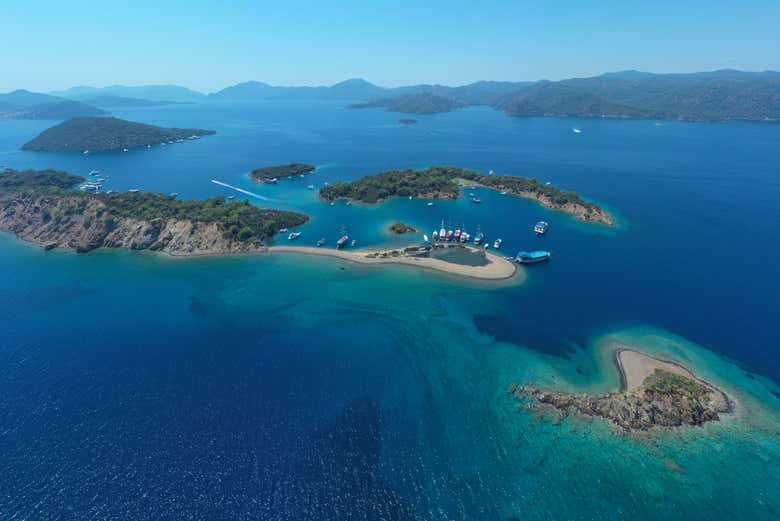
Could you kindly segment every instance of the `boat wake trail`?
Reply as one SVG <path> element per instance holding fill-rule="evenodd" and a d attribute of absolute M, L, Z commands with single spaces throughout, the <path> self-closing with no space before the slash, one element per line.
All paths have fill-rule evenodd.
<path fill-rule="evenodd" d="M 211 182 L 218 185 L 228 188 L 233 190 L 256 198 L 265 201 L 273 202 L 277 202 L 277 200 L 254 193 L 232 185 L 216 180 L 212 179 Z"/>

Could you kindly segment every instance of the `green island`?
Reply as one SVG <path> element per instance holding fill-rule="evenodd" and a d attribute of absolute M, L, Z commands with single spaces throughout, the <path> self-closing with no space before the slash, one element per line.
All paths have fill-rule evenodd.
<path fill-rule="evenodd" d="M 385 108 L 386 111 L 414 114 L 430 114 L 447 112 L 464 107 L 464 104 L 450 97 L 444 96 L 430 92 L 420 92 L 379 99 L 363 103 L 349 105 L 348 108 Z"/>
<path fill-rule="evenodd" d="M 278 179 L 301 175 L 312 172 L 316 169 L 315 165 L 304 163 L 291 163 L 289 164 L 279 165 L 255 168 L 248 174 L 253 180 L 264 182 L 272 182 Z"/>
<path fill-rule="evenodd" d="M 414 233 L 419 231 L 415 228 L 402 222 L 395 222 L 389 226 L 389 231 L 395 234 L 399 234 Z"/>
<path fill-rule="evenodd" d="M 226 202 L 222 197 L 199 200 L 182 200 L 160 194 L 133 192 L 88 193 L 74 188 L 83 178 L 59 170 L 29 171 L 12 171 L 0 172 L 0 229 L 49 249 L 61 247 L 84 253 L 100 247 L 156 250 L 181 256 L 249 252 L 261 249 L 265 240 L 281 229 L 297 226 L 307 222 L 308 216 L 294 212 L 258 208 L 245 201 Z"/>
<path fill-rule="evenodd" d="M 353 200 L 368 203 L 376 203 L 391 197 L 410 197 L 436 199 L 454 199 L 459 197 L 461 185 L 481 186 L 536 201 L 543 206 L 571 214 L 581 221 L 602 223 L 610 226 L 614 224 L 613 218 L 607 211 L 595 204 L 581 198 L 576 192 L 566 191 L 540 182 L 533 178 L 505 175 L 485 175 L 479 172 L 465 168 L 445 166 L 435 166 L 420 170 L 392 170 L 373 175 L 368 175 L 351 182 L 338 182 L 320 188 L 320 197 L 326 201 L 341 199 Z"/>
<path fill-rule="evenodd" d="M 180 142 L 216 133 L 212 130 L 172 128 L 166 128 L 109 117 L 78 117 L 63 122 L 45 130 L 36 137 L 22 146 L 22 150 L 44 152 L 89 152 L 119 150 Z"/>

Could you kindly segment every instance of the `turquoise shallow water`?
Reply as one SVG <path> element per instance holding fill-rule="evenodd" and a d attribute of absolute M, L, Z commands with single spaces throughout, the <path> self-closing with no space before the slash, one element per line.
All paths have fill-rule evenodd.
<path fill-rule="evenodd" d="M 189 105 L 127 112 L 125 116 L 144 121 L 219 129 L 218 136 L 160 150 L 86 156 L 24 154 L 14 150 L 46 123 L 0 122 L 0 163 L 16 167 L 55 166 L 78 172 L 102 169 L 116 189 L 143 188 L 200 197 L 224 192 L 214 178 L 274 199 L 274 204 L 312 213 L 301 238 L 332 237 L 343 224 L 365 245 L 394 241 L 383 229 L 396 218 L 427 229 L 445 219 L 482 227 L 490 239 L 502 235 L 509 252 L 530 244 L 554 251 L 551 263 L 530 269 L 524 285 L 498 288 L 393 266 L 372 267 L 303 256 L 245 256 L 181 260 L 137 252 L 47 253 L 5 235 L 0 236 L 0 426 L 0 517 L 40 519 L 80 518 L 319 519 L 770 519 L 780 516 L 780 388 L 777 384 L 780 364 L 773 328 L 780 276 L 771 259 L 779 244 L 773 217 L 778 194 L 777 162 L 771 152 L 780 134 L 776 126 L 580 121 L 585 141 L 572 141 L 570 120 L 515 120 L 477 109 L 422 119 L 417 127 L 395 125 L 395 116 L 377 111 L 345 111 L 333 104 Z M 605 423 L 570 417 L 560 422 L 515 409 L 506 386 L 528 380 L 571 390 L 604 391 L 618 386 L 610 352 L 624 343 L 683 363 L 724 388 L 739 402 L 738 414 L 704 428 L 638 437 L 615 434 Z M 482 206 L 463 200 L 427 206 L 421 201 L 397 200 L 371 207 L 320 204 L 306 186 L 387 168 L 441 163 L 538 175 L 610 205 L 622 218 L 618 230 L 587 226 L 524 201 L 481 191 Z M 322 167 L 308 178 L 259 187 L 242 175 L 254 165 L 294 160 L 311 161 Z M 539 241 L 529 229 L 541 218 L 551 222 L 551 232 Z"/>

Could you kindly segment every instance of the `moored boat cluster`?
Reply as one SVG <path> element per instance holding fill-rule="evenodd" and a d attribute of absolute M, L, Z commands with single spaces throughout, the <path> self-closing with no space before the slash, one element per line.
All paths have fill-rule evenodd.
<path fill-rule="evenodd" d="M 443 242 L 466 243 L 472 242 L 476 246 L 484 248 L 486 250 L 490 248 L 490 244 L 478 225 L 474 236 L 465 230 L 465 226 L 452 229 L 453 226 L 445 227 L 444 220 L 442 220 L 440 229 L 432 231 L 432 242 Z M 519 251 L 513 260 L 516 262 L 526 264 L 542 262 L 548 260 L 551 256 L 550 251 L 539 250 L 533 251 Z M 545 235 L 550 225 L 544 221 L 540 221 L 534 227 L 534 232 L 538 235 Z M 497 238 L 493 243 L 493 249 L 499 249 L 503 243 L 503 239 Z M 424 237 L 424 245 L 431 245 L 426 234 Z"/>

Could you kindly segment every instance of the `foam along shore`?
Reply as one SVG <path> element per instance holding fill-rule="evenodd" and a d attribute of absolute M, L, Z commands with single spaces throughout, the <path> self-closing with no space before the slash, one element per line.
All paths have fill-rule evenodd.
<path fill-rule="evenodd" d="M 404 248 L 344 250 L 328 248 L 322 248 L 299 246 L 271 246 L 266 250 L 271 253 L 293 253 L 340 258 L 349 261 L 367 265 L 390 264 L 403 265 L 432 270 L 458 276 L 487 281 L 507 281 L 511 279 L 516 280 L 524 278 L 524 271 L 512 261 L 497 255 L 485 251 L 486 264 L 474 266 L 445 261 L 441 259 L 415 255 L 404 251 Z M 464 247 L 470 251 L 474 252 L 481 251 L 470 247 Z"/>
<path fill-rule="evenodd" d="M 712 400 L 717 408 L 731 409 L 730 401 L 726 394 L 709 383 L 697 377 L 687 368 L 675 362 L 661 360 L 632 349 L 622 348 L 615 351 L 615 360 L 621 375 L 621 392 L 628 393 L 634 392 L 643 386 L 647 378 L 656 372 L 656 370 L 663 371 L 690 379 L 702 385 L 710 390 Z"/>

